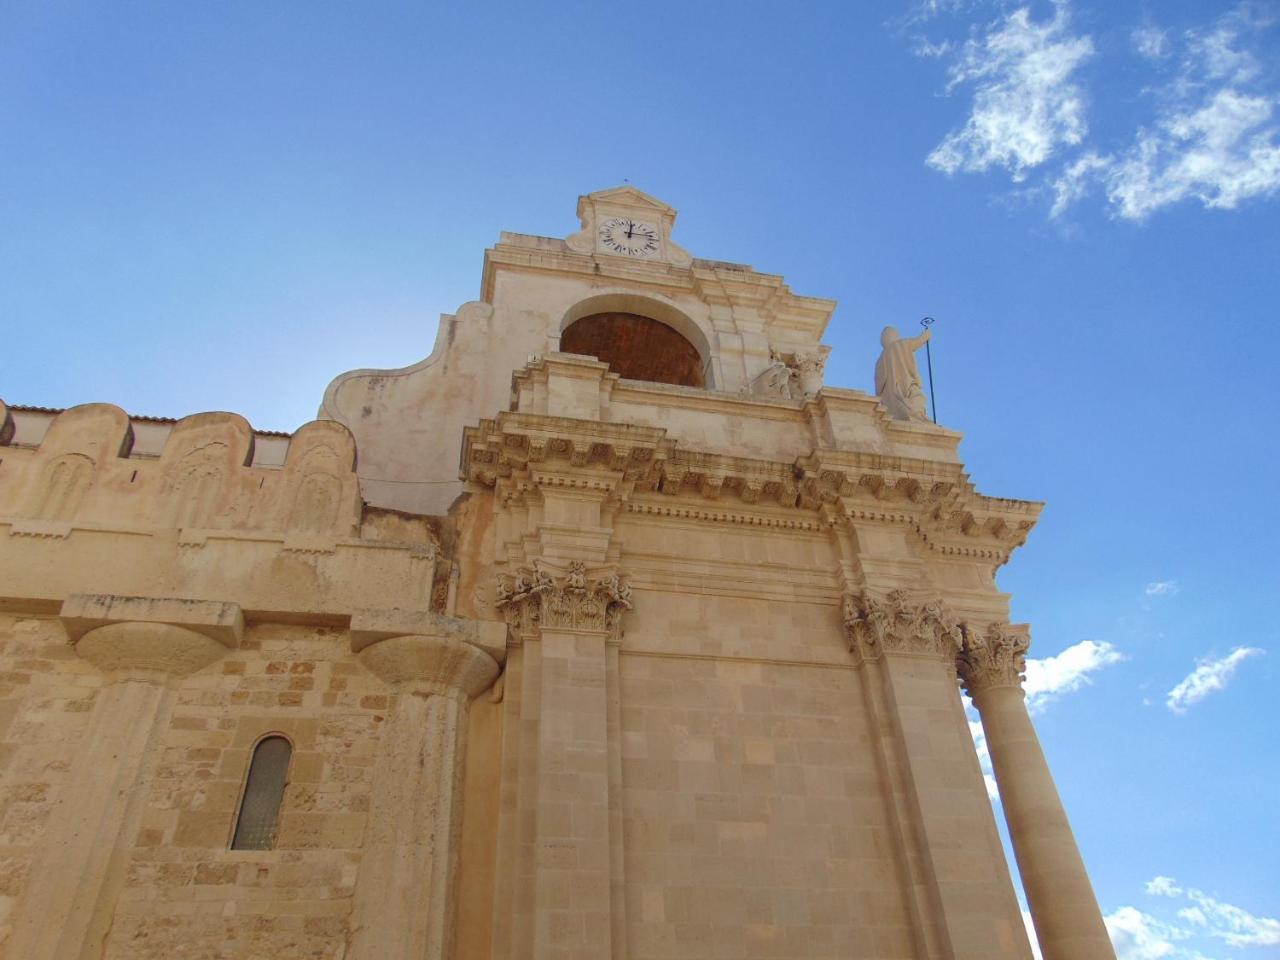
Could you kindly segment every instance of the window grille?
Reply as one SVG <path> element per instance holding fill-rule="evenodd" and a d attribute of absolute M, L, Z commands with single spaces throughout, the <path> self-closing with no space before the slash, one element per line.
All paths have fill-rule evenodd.
<path fill-rule="evenodd" d="M 274 847 L 279 816 L 292 750 L 290 742 L 283 736 L 269 736 L 260 741 L 254 751 L 250 765 L 231 848 L 241 850 L 268 850 Z"/>

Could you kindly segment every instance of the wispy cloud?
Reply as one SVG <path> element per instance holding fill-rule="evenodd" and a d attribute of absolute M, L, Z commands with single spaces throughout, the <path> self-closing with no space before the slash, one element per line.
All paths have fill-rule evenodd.
<path fill-rule="evenodd" d="M 1084 640 L 1051 657 L 1027 660 L 1024 687 L 1029 711 L 1039 712 L 1060 695 L 1072 692 L 1091 682 L 1091 675 L 1105 667 L 1123 661 L 1123 656 L 1111 643 L 1089 640 Z M 988 794 L 992 800 L 998 800 L 999 796 L 984 732 L 971 701 L 965 698 L 965 707 Z"/>
<path fill-rule="evenodd" d="M 1182 925 L 1161 922 L 1128 906 L 1107 917 L 1107 925 L 1121 960 L 1131 957 L 1190 957 L 1199 955 L 1176 948 L 1173 943 L 1193 937 L 1210 937 L 1220 940 L 1230 947 L 1280 947 L 1280 920 L 1254 914 L 1240 906 L 1223 902 L 1194 887 L 1182 887 L 1173 877 L 1154 877 L 1147 884 L 1147 894 L 1190 903 L 1177 911 Z M 1139 930 L 1149 935 L 1148 942 L 1153 951 L 1161 941 L 1165 943 L 1165 952 L 1122 952 L 1111 919 L 1122 913 L 1126 914 L 1120 927 L 1138 937 Z"/>
<path fill-rule="evenodd" d="M 1204 29 L 1188 31 L 1182 38 L 1174 76 L 1152 90 L 1157 112 L 1151 122 L 1139 128 L 1127 146 L 1108 154 L 1092 150 L 1066 164 L 1051 185 L 1054 201 L 1050 216 L 1058 216 L 1097 184 L 1102 188 L 1114 216 L 1140 222 L 1160 209 L 1191 199 L 1208 208 L 1233 209 L 1246 200 L 1280 193 L 1280 125 L 1276 122 L 1277 92 L 1260 87 L 1262 73 L 1254 46 L 1258 35 L 1274 23 L 1249 4 L 1242 4 Z M 1154 26 L 1141 27 L 1132 34 L 1137 51 L 1148 61 L 1173 60 L 1168 35 Z"/>
<path fill-rule="evenodd" d="M 1192 198 L 1208 208 L 1233 209 L 1245 200 L 1280 192 L 1280 142 L 1273 117 L 1276 100 L 1269 96 L 1252 96 L 1226 86 L 1191 108 L 1166 113 L 1154 129 L 1140 131 L 1133 146 L 1101 170 L 1109 203 L 1122 219 L 1143 220 L 1158 209 Z"/>
<path fill-rule="evenodd" d="M 1166 705 L 1174 713 L 1183 713 L 1212 693 L 1225 689 L 1229 680 L 1243 661 L 1253 656 L 1262 654 L 1264 650 L 1248 647 L 1238 647 L 1226 656 L 1218 659 L 1198 659 L 1196 669 L 1169 691 L 1166 697 Z"/>
<path fill-rule="evenodd" d="M 1170 45 L 1168 36 L 1166 31 L 1148 24 L 1134 30 L 1131 36 L 1134 48 L 1139 55 L 1148 60 L 1158 61 L 1168 55 Z"/>
<path fill-rule="evenodd" d="M 1145 596 L 1150 597 L 1170 596 L 1179 592 L 1180 588 L 1178 581 L 1173 579 L 1162 581 L 1156 581 L 1148 583 L 1144 590 Z"/>
<path fill-rule="evenodd" d="M 1072 30 L 1070 0 L 1054 0 L 1052 18 L 1036 21 L 1026 5 L 983 27 L 971 28 L 967 42 L 918 40 L 916 54 L 950 61 L 947 90 L 970 86 L 974 98 L 965 124 L 949 133 L 927 157 L 927 164 L 948 174 L 1003 170 L 1018 184 L 1040 170 L 1047 175 L 1031 183 L 1030 194 L 1045 192 L 1051 199 L 1050 218 L 1059 218 L 1089 193 L 1100 194 L 1114 218 L 1139 222 L 1168 207 L 1190 201 L 1211 209 L 1231 210 L 1250 200 L 1280 195 L 1280 95 L 1271 72 L 1263 69 L 1262 36 L 1276 24 L 1275 8 L 1246 1 L 1206 25 L 1175 34 L 1148 20 L 1130 31 L 1132 49 L 1152 74 L 1138 91 L 1142 114 L 1109 145 L 1088 139 L 1088 93 L 1081 69 L 1097 52 L 1091 36 Z M 963 4 L 938 0 L 920 22 L 944 12 L 961 13 Z"/>
<path fill-rule="evenodd" d="M 1181 954 L 1176 942 L 1187 937 L 1186 932 L 1175 926 L 1164 922 L 1131 906 L 1124 906 L 1103 918 L 1116 952 L 1118 960 L 1172 960 Z"/>
<path fill-rule="evenodd" d="M 1062 1 L 1048 21 L 1034 22 L 1027 7 L 1019 8 L 967 41 L 949 70 L 948 91 L 967 85 L 973 88 L 973 102 L 966 125 L 950 133 L 929 155 L 926 163 L 951 175 L 958 171 L 979 172 L 995 167 L 1006 169 L 1015 181 L 1023 180 L 1030 170 L 1048 161 L 1061 146 L 1079 144 L 1086 133 L 1084 94 L 1072 75 L 1095 52 L 1091 38 L 1071 34 L 1067 4 Z"/>
<path fill-rule="evenodd" d="M 1051 657 L 1043 659 L 1027 659 L 1024 687 L 1029 710 L 1038 712 L 1059 695 L 1076 691 L 1091 682 L 1091 675 L 1105 667 L 1118 663 L 1125 658 L 1111 643 L 1103 641 L 1084 640 Z"/>

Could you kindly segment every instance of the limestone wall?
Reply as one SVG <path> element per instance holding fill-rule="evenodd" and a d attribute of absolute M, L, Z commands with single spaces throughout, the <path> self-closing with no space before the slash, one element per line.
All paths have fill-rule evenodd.
<path fill-rule="evenodd" d="M 262 462 L 253 456 L 258 438 L 241 417 L 206 413 L 151 431 L 111 405 L 87 405 L 52 415 L 21 434 L 0 403 L 0 760 L 0 958 L 36 959 L 350 957 L 356 931 L 361 871 L 376 843 L 369 819 L 379 809 L 375 782 L 402 751 L 385 733 L 405 697 L 439 699 L 455 722 L 454 746 L 465 747 L 469 697 L 493 680 L 504 652 L 490 635 L 485 653 L 472 646 L 478 626 L 444 617 L 449 565 L 441 558 L 438 520 L 364 508 L 359 496 L 352 437 L 333 421 L 305 425 Z M 482 771 L 501 739 L 500 715 L 492 705 L 472 744 L 479 773 L 464 787 L 465 751 L 442 754 L 448 781 L 479 795 L 469 827 L 439 850 L 442 882 L 418 892 L 442 917 L 456 912 L 456 875 L 466 866 L 478 899 L 487 905 L 494 815 Z M 286 736 L 294 747 L 273 850 L 232 851 L 230 845 L 252 749 L 268 733 Z M 426 632 L 443 652 L 465 648 L 482 667 L 464 691 L 448 687 L 447 672 L 421 662 L 425 686 L 401 687 L 372 672 L 360 657 L 384 638 Z M 382 792 L 382 822 L 409 816 Z M 149 432 L 150 454 L 137 451 L 135 425 Z M 449 831 L 461 830 L 462 792 Z M 366 631 L 357 638 L 349 624 L 362 616 Z M 437 932 L 452 937 L 452 920 Z"/>
<path fill-rule="evenodd" d="M 183 681 L 170 719 L 154 744 L 156 765 L 101 957 L 116 960 L 181 956 L 196 958 L 327 958 L 344 956 L 384 723 L 398 695 L 356 661 L 345 631 L 301 626 L 251 625 L 235 651 Z M 110 758 L 83 755 L 86 725 L 104 682 L 101 674 L 76 654 L 56 617 L 0 616 L 0 953 L 2 957 L 33 861 L 49 838 L 45 827 L 56 805 L 77 802 L 64 791 L 72 772 L 85 765 L 110 764 Z M 271 732 L 288 736 L 294 748 L 275 850 L 235 851 L 228 849 L 253 744 Z M 478 753 L 494 750 L 494 732 L 473 738 Z M 89 820 L 99 811 L 84 809 L 77 813 Z"/>

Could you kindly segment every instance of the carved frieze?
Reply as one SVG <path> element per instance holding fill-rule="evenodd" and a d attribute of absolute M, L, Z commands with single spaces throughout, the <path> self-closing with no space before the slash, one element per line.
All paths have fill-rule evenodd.
<path fill-rule="evenodd" d="M 984 631 L 966 624 L 963 631 L 963 642 L 957 660 L 957 669 L 966 691 L 971 697 L 994 687 L 1019 687 L 1025 677 L 1026 657 L 1031 641 L 1026 634 L 1010 630 L 1008 625 L 993 624 Z"/>
<path fill-rule="evenodd" d="M 523 638 L 533 636 L 541 629 L 566 629 L 605 633 L 613 639 L 620 637 L 621 615 L 633 607 L 631 588 L 615 570 L 601 570 L 590 576 L 584 561 L 570 561 L 565 572 L 555 572 L 542 560 L 535 560 L 532 566 L 518 568 L 512 573 L 498 575 L 495 604 L 501 610 L 515 633 Z"/>
<path fill-rule="evenodd" d="M 962 639 L 960 628 L 939 600 L 915 601 L 905 590 L 893 590 L 880 599 L 869 595 L 848 593 L 843 598 L 843 619 L 850 650 L 864 659 L 876 659 L 884 652 L 952 659 L 959 654 Z"/>

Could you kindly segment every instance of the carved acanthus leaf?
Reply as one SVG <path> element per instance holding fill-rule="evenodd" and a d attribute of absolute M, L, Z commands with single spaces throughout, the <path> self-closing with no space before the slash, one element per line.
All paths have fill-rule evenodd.
<path fill-rule="evenodd" d="M 1019 686 L 1025 677 L 1026 657 L 1030 644 L 1027 634 L 1012 631 L 1005 625 L 993 625 L 984 631 L 966 624 L 963 630 L 963 642 L 957 661 L 957 669 L 967 693 L 972 696 L 994 687 Z"/>
<path fill-rule="evenodd" d="M 584 562 L 574 559 L 563 573 L 553 572 L 542 560 L 534 560 L 532 567 L 518 567 L 513 573 L 501 574 L 497 579 L 495 603 L 518 634 L 523 637 L 534 636 L 540 628 L 582 630 L 606 633 L 615 638 L 619 637 L 622 613 L 633 608 L 632 589 L 615 570 L 603 570 L 590 575 Z"/>
<path fill-rule="evenodd" d="M 939 600 L 915 601 L 904 590 L 893 590 L 881 599 L 863 594 L 845 594 L 843 601 L 843 619 L 850 650 L 865 659 L 875 659 L 883 652 L 954 658 L 960 650 L 961 633 L 958 625 Z"/>

